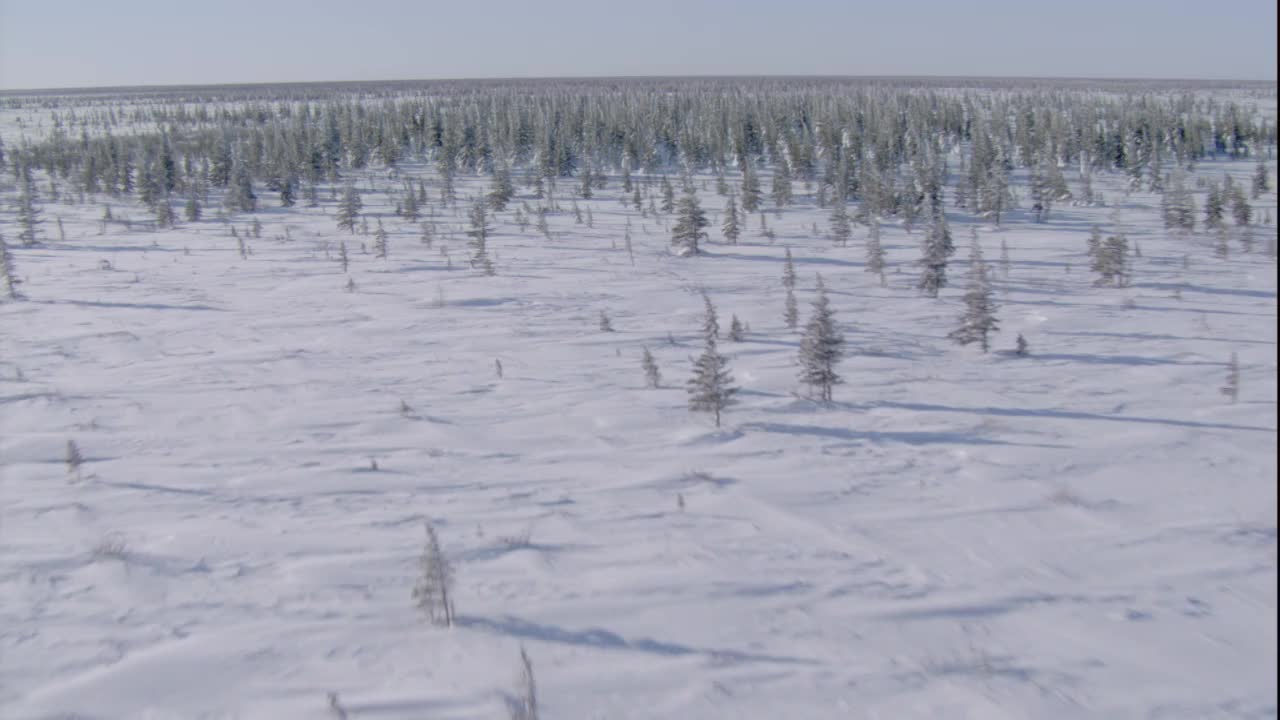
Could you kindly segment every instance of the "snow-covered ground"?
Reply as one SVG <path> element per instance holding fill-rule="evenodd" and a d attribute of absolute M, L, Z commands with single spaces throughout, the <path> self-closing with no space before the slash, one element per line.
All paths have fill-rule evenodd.
<path fill-rule="evenodd" d="M 326 718 L 332 691 L 352 718 L 500 718 L 515 688 L 521 644 L 533 660 L 544 718 L 1192 718 L 1277 716 L 1276 264 L 1261 251 L 1214 258 L 1209 237 L 1174 238 L 1159 225 L 1157 196 L 1121 193 L 1119 177 L 1094 179 L 1109 207 L 1057 207 L 1047 226 L 1014 211 L 1005 227 L 978 226 L 997 279 L 1001 331 L 990 356 L 946 340 L 959 315 L 970 219 L 951 218 L 959 252 L 940 300 L 915 291 L 920 232 L 886 224 L 887 287 L 862 270 L 864 227 L 846 249 L 812 233 L 827 217 L 797 185 L 798 205 L 767 219 L 778 237 L 770 244 L 753 217 L 738 247 L 713 242 L 701 258 L 673 257 L 664 227 L 620 205 L 618 179 L 590 202 L 595 227 L 575 223 L 564 193 L 550 242 L 502 213 L 490 246 L 499 274 L 484 278 L 465 263 L 465 203 L 436 217 L 443 235 L 430 249 L 373 194 L 364 203 L 391 231 L 390 258 L 380 261 L 334 227 L 333 208 L 261 209 L 262 233 L 242 260 L 228 226 L 213 219 L 159 232 L 113 224 L 99 233 L 100 206 L 46 205 L 45 244 L 13 250 L 27 300 L 0 304 L 0 709 L 5 718 Z M 850 345 L 833 407 L 802 399 L 796 376 L 797 335 L 783 327 L 782 253 L 794 251 L 803 314 L 821 272 Z M 685 384 L 698 343 L 704 288 L 721 312 L 750 324 L 745 342 L 722 344 L 742 392 L 720 428 L 686 408 Z M 409 599 L 428 519 L 457 569 L 456 628 L 428 625 Z M 1084 255 L 1089 225 L 1118 223 L 1141 248 L 1131 288 L 1094 288 Z M 645 346 L 658 358 L 664 386 L 646 390 L 638 359 Z M 1238 404 L 1219 393 L 1233 351 L 1242 366 Z M 1248 178 L 1253 164 L 1203 163 L 1196 174 Z M 701 199 L 716 221 L 724 202 L 708 177 Z M 339 239 L 350 245 L 353 293 L 335 257 Z M 86 457 L 78 478 L 63 463 L 69 439 Z M 1018 332 L 1030 342 L 1031 358 L 1008 354 Z M 621 241 L 629 216 L 635 265 Z M 1009 247 L 1008 279 L 1000 273 L 1000 242 Z M 1273 192 L 1255 205 L 1276 213 Z M 617 332 L 597 328 L 604 309 Z M 0 232 L 17 235 L 7 211 Z"/>

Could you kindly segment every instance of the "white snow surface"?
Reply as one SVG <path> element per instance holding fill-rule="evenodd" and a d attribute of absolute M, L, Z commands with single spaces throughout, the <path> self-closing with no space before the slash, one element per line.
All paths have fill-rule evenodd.
<path fill-rule="evenodd" d="M 516 690 L 521 644 L 533 659 L 543 718 L 1259 718 L 1276 716 L 1276 265 L 1260 251 L 1216 259 L 1208 236 L 1172 237 L 1159 224 L 1157 195 L 1120 192 L 1121 177 L 1095 179 L 1111 207 L 1056 207 L 1048 225 L 1031 225 L 1024 210 L 979 231 L 996 280 L 1001 330 L 989 356 L 946 340 L 960 313 L 970 216 L 951 216 L 958 252 L 940 300 L 914 290 L 921 231 L 886 224 L 887 287 L 863 270 L 863 226 L 846 249 L 810 232 L 827 219 L 797 182 L 797 206 L 767 217 L 778 238 L 770 245 L 753 216 L 739 246 L 724 245 L 717 230 L 723 197 L 699 193 L 714 222 L 704 256 L 676 258 L 660 223 L 621 206 L 617 177 L 590 202 L 595 228 L 575 224 L 563 186 L 550 241 L 498 214 L 494 278 L 466 267 L 465 216 L 432 200 L 442 237 L 431 249 L 374 194 L 364 204 L 391 232 L 389 259 L 359 252 L 373 238 L 336 231 L 327 189 L 321 208 L 280 209 L 263 196 L 262 233 L 242 260 L 227 225 L 211 218 L 163 232 L 114 224 L 99 234 L 100 205 L 46 204 L 45 243 L 13 251 L 27 300 L 0 304 L 0 714 L 6 718 L 330 718 L 326 693 L 337 693 L 350 718 L 501 718 Z M 786 246 L 795 254 L 803 319 L 820 271 L 850 347 L 832 407 L 806 400 L 796 380 L 798 336 L 783 327 L 782 260 Z M 721 342 L 742 392 L 721 427 L 687 409 L 684 385 L 699 347 L 701 292 L 751 326 L 744 343 Z M 430 626 L 409 599 L 428 519 L 456 567 L 456 628 Z M 1095 288 L 1083 254 L 1090 224 L 1115 228 L 1116 208 L 1129 239 L 1140 244 L 1132 288 Z M 1232 351 L 1241 361 L 1240 400 L 1233 405 L 1219 392 Z M 1198 173 L 1248 180 L 1253 163 L 1204 163 Z M 639 356 L 648 346 L 665 377 L 661 389 L 645 389 Z M 78 479 L 62 462 L 70 439 L 86 457 Z M 339 239 L 349 244 L 354 293 L 335 258 Z M 1030 341 L 1031 358 L 1008 354 L 1019 331 Z M 622 246 L 625 218 L 631 217 L 635 266 Z M 1010 247 L 1010 276 L 999 273 L 1000 241 Z M 476 178 L 459 185 L 463 195 L 484 190 Z M 146 214 L 113 201 L 116 216 Z M 604 309 L 617 332 L 597 328 Z M 10 211 L 0 231 L 17 236 Z M 251 218 L 231 218 L 243 236 Z"/>

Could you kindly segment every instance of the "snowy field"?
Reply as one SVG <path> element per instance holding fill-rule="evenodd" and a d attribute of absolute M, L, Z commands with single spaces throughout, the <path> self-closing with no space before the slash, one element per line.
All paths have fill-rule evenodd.
<path fill-rule="evenodd" d="M 257 238 L 246 214 L 160 229 L 101 222 L 102 205 L 45 204 L 44 243 L 21 248 L 10 202 L 0 216 L 26 300 L 0 303 L 0 716 L 7 718 L 334 718 L 326 694 L 335 692 L 350 719 L 504 718 L 527 649 L 545 718 L 1264 718 L 1277 716 L 1276 263 L 1262 248 L 1275 226 L 1259 226 L 1255 250 L 1216 257 L 1211 235 L 1174 236 L 1162 227 L 1157 194 L 1124 191 L 1123 175 L 1095 176 L 1106 207 L 1055 206 L 1048 224 L 1031 224 L 1025 206 L 977 229 L 994 276 L 1001 328 L 989 355 L 947 340 L 959 317 L 972 216 L 949 217 L 959 251 L 939 300 L 916 291 L 921 230 L 885 222 L 886 285 L 864 270 L 864 225 L 845 248 L 825 237 L 827 215 L 797 181 L 795 205 L 766 215 L 772 241 L 753 215 L 736 247 L 723 243 L 714 175 L 694 178 L 712 223 L 705 256 L 681 259 L 670 252 L 670 216 L 645 217 L 619 202 L 619 179 L 579 205 L 593 225 L 576 223 L 565 187 L 547 239 L 499 212 L 489 246 L 498 274 L 487 278 L 466 265 L 466 196 L 485 191 L 486 178 L 460 177 L 458 210 L 431 203 L 439 234 L 429 248 L 377 191 L 364 195 L 364 214 L 390 231 L 388 258 L 360 251 L 373 237 L 337 230 L 328 187 L 319 208 L 262 206 Z M 796 376 L 799 335 L 783 326 L 783 257 L 794 253 L 803 323 L 820 272 L 849 345 L 832 406 L 806 400 Z M 717 430 L 708 414 L 689 413 L 684 385 L 701 344 L 702 293 L 750 327 L 743 342 L 721 341 L 741 393 Z M 431 626 L 412 604 L 426 520 L 456 568 L 456 627 Z M 1093 223 L 1139 244 L 1130 288 L 1095 287 L 1084 251 Z M 1198 163 L 1195 177 L 1250 179 L 1253 160 Z M 663 386 L 647 389 L 639 357 L 647 346 L 659 362 Z M 1239 402 L 1221 394 L 1232 352 L 1240 358 Z M 116 218 L 147 215 L 136 204 L 111 200 Z M 64 463 L 68 440 L 85 456 L 76 472 Z M 1030 357 L 1011 355 L 1017 333 L 1030 343 Z M 337 263 L 339 240 L 351 250 L 349 273 Z M 1274 190 L 1253 205 L 1276 216 Z M 634 261 L 622 244 L 629 221 Z"/>

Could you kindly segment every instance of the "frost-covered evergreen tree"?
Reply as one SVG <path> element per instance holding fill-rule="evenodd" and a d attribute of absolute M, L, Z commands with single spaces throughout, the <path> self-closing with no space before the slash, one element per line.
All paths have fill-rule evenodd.
<path fill-rule="evenodd" d="M 720 427 L 722 411 L 734 402 L 733 398 L 737 391 L 725 357 L 718 352 L 716 337 L 719 328 L 714 316 L 714 309 L 707 299 L 708 316 L 704 321 L 704 351 L 694 362 L 694 375 L 687 383 L 689 398 L 689 409 L 694 412 L 709 412 L 714 414 L 716 427 Z M 717 330 L 706 330 L 714 326 Z"/>
<path fill-rule="evenodd" d="M 609 333 L 614 332 L 611 320 L 606 310 L 599 310 L 598 325 L 600 331 Z"/>
<path fill-rule="evenodd" d="M 373 245 L 375 256 L 380 259 L 387 259 L 389 250 L 388 243 L 388 234 L 384 227 L 380 218 L 377 218 L 377 226 L 374 235 L 374 241 Z"/>
<path fill-rule="evenodd" d="M 348 272 L 349 266 L 349 255 L 345 241 L 340 241 L 339 246 L 338 255 L 340 264 L 344 273 Z"/>
<path fill-rule="evenodd" d="M 425 524 L 426 536 L 424 548 L 419 563 L 420 575 L 412 591 L 412 598 L 416 607 L 435 625 L 452 626 L 454 622 L 454 607 L 450 598 L 452 591 L 454 576 L 453 566 L 443 554 L 434 528 L 429 522 Z"/>
<path fill-rule="evenodd" d="M 1260 158 L 1255 168 L 1251 183 L 1252 198 L 1257 199 L 1270 190 L 1269 174 L 1265 162 Z"/>
<path fill-rule="evenodd" d="M 31 246 L 37 243 L 40 233 L 40 226 L 44 224 L 42 208 L 39 206 L 34 182 L 31 177 L 28 170 L 23 169 L 18 205 L 19 240 L 26 246 Z"/>
<path fill-rule="evenodd" d="M 176 216 L 170 203 L 167 199 L 158 199 L 156 203 L 155 218 L 156 216 L 156 226 L 159 230 L 173 227 L 176 223 Z"/>
<path fill-rule="evenodd" d="M 1102 243 L 1095 266 L 1095 270 L 1099 276 L 1094 285 L 1099 286 L 1105 286 L 1126 287 L 1129 282 L 1130 270 L 1129 247 L 1127 238 L 1123 235 L 1114 235 L 1109 237 Z"/>
<path fill-rule="evenodd" d="M 17 276 L 12 254 L 2 235 L 0 235 L 0 285 L 3 289 L 4 295 L 11 300 L 20 300 L 21 296 L 17 288 L 21 281 Z"/>
<path fill-rule="evenodd" d="M 775 167 L 772 178 L 771 191 L 771 196 L 777 208 L 783 208 L 791 203 L 793 189 L 791 174 L 786 162 L 778 162 Z"/>
<path fill-rule="evenodd" d="M 1225 210 L 1225 205 L 1223 194 L 1218 185 L 1215 183 L 1210 186 L 1205 202 L 1204 211 L 1204 225 L 1207 230 L 1214 230 L 1222 227 Z"/>
<path fill-rule="evenodd" d="M 673 212 L 675 208 L 675 196 L 674 189 L 668 178 L 664 175 L 661 179 L 661 211 L 666 214 Z M 693 189 L 686 187 L 685 192 L 686 195 L 691 194 Z"/>
<path fill-rule="evenodd" d="M 816 296 L 812 304 L 812 311 L 801 338 L 799 351 L 800 379 L 823 402 L 831 402 L 834 386 L 843 382 L 835 369 L 844 354 L 844 337 L 834 322 L 834 314 L 822 278 L 817 275 Z"/>
<path fill-rule="evenodd" d="M 782 279 L 782 283 L 785 288 L 789 290 L 793 290 L 796 283 L 796 273 L 790 246 L 785 249 L 783 274 Z"/>
<path fill-rule="evenodd" d="M 1237 402 L 1239 391 L 1239 366 L 1237 354 L 1233 352 L 1230 358 L 1226 380 L 1224 385 L 1220 388 L 1220 392 L 1224 395 L 1228 397 L 1233 404 Z"/>
<path fill-rule="evenodd" d="M 1087 241 L 1087 256 L 1089 259 L 1089 267 L 1091 272 L 1099 273 L 1103 273 L 1103 238 L 1101 228 L 1096 225 L 1091 227 L 1089 239 Z"/>
<path fill-rule="evenodd" d="M 401 211 L 400 215 L 408 222 L 417 222 L 421 215 L 421 207 L 417 195 L 411 187 L 406 187 L 406 191 L 404 195 L 404 199 L 401 205 Z"/>
<path fill-rule="evenodd" d="M 345 189 L 336 213 L 337 228 L 346 229 L 354 236 L 357 222 L 360 218 L 360 212 L 363 206 L 359 193 L 353 185 L 348 184 Z"/>
<path fill-rule="evenodd" d="M 885 269 L 885 255 L 881 240 L 881 233 L 879 219 L 873 216 L 869 220 L 870 225 L 865 250 L 866 259 L 864 271 L 883 276 Z"/>
<path fill-rule="evenodd" d="M 659 387 L 661 383 L 661 373 L 654 357 L 647 347 L 644 347 L 641 363 L 646 379 L 646 383 L 649 388 L 655 389 Z"/>
<path fill-rule="evenodd" d="M 677 220 L 672 229 L 672 236 L 671 243 L 680 256 L 691 256 L 700 253 L 699 241 L 707 239 L 707 234 L 704 230 L 710 223 L 700 205 L 697 197 L 692 187 L 685 189 L 679 203 Z"/>
<path fill-rule="evenodd" d="M 968 285 L 964 296 L 965 310 L 960 319 L 960 327 L 948 335 L 951 339 L 963 346 L 977 341 L 984 353 L 989 352 L 989 336 L 998 329 L 998 322 L 995 315 L 996 305 L 993 298 L 987 269 L 979 243 L 976 238 L 971 245 Z"/>
<path fill-rule="evenodd" d="M 193 192 L 187 199 L 184 205 L 184 217 L 187 222 L 196 222 L 200 220 L 202 215 L 202 208 L 197 195 Z"/>
<path fill-rule="evenodd" d="M 793 331 L 797 329 L 799 320 L 798 303 L 793 289 L 787 287 L 784 308 L 784 322 L 787 328 Z"/>
<path fill-rule="evenodd" d="M 1022 334 L 1018 333 L 1015 344 L 1014 352 L 1015 356 L 1021 357 L 1025 357 L 1030 354 L 1029 345 Z"/>
<path fill-rule="evenodd" d="M 488 224 L 488 217 L 485 203 L 477 202 L 472 205 L 469 215 L 470 225 L 466 233 L 469 239 L 468 244 L 472 251 L 470 262 L 471 267 L 480 269 L 487 275 L 495 275 L 495 269 L 492 262 L 487 253 L 487 240 L 493 229 Z"/>
<path fill-rule="evenodd" d="M 1229 197 L 1231 205 L 1231 212 L 1235 223 L 1239 226 L 1247 226 L 1251 223 L 1253 212 L 1245 192 L 1243 188 L 1239 185 L 1233 185 Z"/>
<path fill-rule="evenodd" d="M 760 207 L 762 193 L 759 179 L 749 163 L 742 166 L 743 175 L 741 189 L 742 200 L 741 205 L 745 213 L 755 213 Z"/>
<path fill-rule="evenodd" d="M 729 340 L 735 342 L 743 342 L 745 329 L 735 313 L 731 318 L 730 329 L 728 335 Z"/>
<path fill-rule="evenodd" d="M 934 220 L 925 234 L 922 249 L 922 255 L 917 264 L 921 267 L 922 271 L 917 287 L 930 297 L 938 297 L 939 291 L 947 285 L 946 273 L 950 233 L 947 229 L 945 218 L 939 214 Z"/>
<path fill-rule="evenodd" d="M 830 234 L 834 243 L 841 247 L 846 247 L 851 236 L 851 225 L 844 198 L 840 196 L 835 199 L 829 219 Z"/>
<path fill-rule="evenodd" d="M 734 196 L 730 195 L 726 204 L 722 226 L 722 234 L 730 244 L 736 245 L 741 233 L 741 229 L 739 223 L 737 203 Z"/>

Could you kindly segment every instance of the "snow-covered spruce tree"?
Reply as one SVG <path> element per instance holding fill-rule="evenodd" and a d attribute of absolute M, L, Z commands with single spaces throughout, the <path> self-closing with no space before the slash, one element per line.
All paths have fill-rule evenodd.
<path fill-rule="evenodd" d="M 647 387 L 654 389 L 658 388 L 661 383 L 661 373 L 654 357 L 646 346 L 643 350 L 641 365 L 645 374 Z"/>
<path fill-rule="evenodd" d="M 16 275 L 12 254 L 2 235 L 0 235 L 0 284 L 6 297 L 11 300 L 18 300 L 22 297 L 16 288 L 21 281 Z"/>
<path fill-rule="evenodd" d="M 337 228 L 346 229 L 354 236 L 357 223 L 363 205 L 359 194 L 354 185 L 348 184 L 343 191 L 343 195 L 336 213 Z"/>
<path fill-rule="evenodd" d="M 754 213 L 759 209 L 762 197 L 762 193 L 758 177 L 748 163 L 743 165 L 742 170 L 743 175 L 741 188 L 742 208 L 745 213 Z"/>
<path fill-rule="evenodd" d="M 1207 230 L 1213 230 L 1222 226 L 1225 213 L 1225 204 L 1222 189 L 1215 183 L 1210 185 L 1205 201 L 1204 212 L 1204 225 Z"/>
<path fill-rule="evenodd" d="M 374 235 L 374 241 L 373 245 L 375 256 L 380 259 L 387 259 L 389 250 L 388 243 L 388 234 L 383 225 L 380 218 L 377 218 L 377 226 Z"/>
<path fill-rule="evenodd" d="M 983 353 L 989 352 L 989 335 L 999 329 L 995 315 L 996 305 L 993 299 L 987 268 L 978 242 L 975 238 L 971 246 L 968 286 L 964 295 L 965 310 L 960 319 L 961 326 L 947 336 L 959 344 L 966 345 L 975 342 L 979 343 Z"/>
<path fill-rule="evenodd" d="M 74 475 L 77 480 L 81 480 L 82 467 L 85 461 L 82 453 L 75 441 L 69 439 L 66 444 L 64 455 L 64 463 L 67 469 L 68 473 Z"/>
<path fill-rule="evenodd" d="M 1030 354 L 1029 345 L 1022 334 L 1018 333 L 1015 344 L 1014 355 L 1020 357 L 1025 357 Z"/>
<path fill-rule="evenodd" d="M 817 399 L 823 402 L 831 402 L 834 386 L 843 382 L 834 369 L 844 355 L 844 337 L 835 324 L 834 315 L 822 278 L 817 275 L 816 296 L 813 302 L 811 315 L 806 324 L 799 347 L 800 381 L 809 386 L 812 394 L 816 393 Z"/>
<path fill-rule="evenodd" d="M 23 167 L 20 192 L 18 199 L 18 209 L 17 218 L 19 226 L 19 233 L 18 238 L 24 246 L 29 246 L 35 245 L 39 239 L 40 227 L 44 222 L 42 208 L 38 205 L 37 194 L 34 182 L 30 175 L 29 170 Z"/>
<path fill-rule="evenodd" d="M 1126 287 L 1129 282 L 1130 266 L 1128 240 L 1124 235 L 1115 235 L 1108 237 L 1102 245 L 1098 258 L 1096 270 L 1099 276 L 1095 282 L 1095 286 L 1107 286 Z"/>
<path fill-rule="evenodd" d="M 793 331 L 797 329 L 799 319 L 798 304 L 795 295 L 794 290 L 787 288 L 784 306 L 784 322 L 787 328 Z"/>
<path fill-rule="evenodd" d="M 792 254 L 789 246 L 785 250 L 785 255 L 782 282 L 783 286 L 790 291 L 794 289 L 796 282 L 796 274 Z"/>
<path fill-rule="evenodd" d="M 694 375 L 687 383 L 689 398 L 689 409 L 694 412 L 710 412 L 714 414 L 716 427 L 720 427 L 722 411 L 733 403 L 733 397 L 736 391 L 726 358 L 718 352 L 715 329 L 719 326 L 715 319 L 714 308 L 707 299 L 708 317 L 704 319 L 704 349 L 702 355 L 694 361 Z"/>
<path fill-rule="evenodd" d="M 1270 190 L 1269 174 L 1265 162 L 1259 157 L 1251 183 L 1251 190 L 1253 199 L 1257 199 Z"/>
<path fill-rule="evenodd" d="M 599 310 L 598 325 L 600 331 L 610 333 L 614 331 L 610 318 L 606 310 Z"/>
<path fill-rule="evenodd" d="M 167 198 L 158 198 L 155 205 L 156 228 L 161 229 L 165 229 L 173 227 L 176 223 L 176 216 L 173 210 L 172 206 Z"/>
<path fill-rule="evenodd" d="M 1087 241 L 1087 256 L 1089 260 L 1089 267 L 1091 272 L 1099 273 L 1103 273 L 1103 238 L 1101 228 L 1096 224 L 1091 227 L 1089 239 Z"/>
<path fill-rule="evenodd" d="M 1228 365 L 1228 370 L 1225 383 L 1220 389 L 1221 394 L 1228 397 L 1233 404 L 1237 402 L 1239 391 L 1239 366 L 1237 354 L 1233 352 Z"/>
<path fill-rule="evenodd" d="M 451 596 L 454 577 L 453 567 L 442 552 L 435 529 L 428 521 L 425 526 L 426 534 L 425 544 L 419 564 L 421 574 L 414 587 L 411 596 L 417 608 L 422 611 L 430 622 L 437 625 L 452 626 L 454 621 L 454 610 Z"/>
<path fill-rule="evenodd" d="M 838 196 L 834 201 L 829 220 L 830 234 L 833 242 L 840 247 L 846 247 L 851 236 L 851 225 L 844 196 Z"/>
<path fill-rule="evenodd" d="M 864 270 L 881 276 L 882 282 L 885 269 L 885 255 L 881 241 L 881 231 L 878 217 L 871 216 L 869 220 L 870 226 L 865 248 L 866 260 Z"/>
<path fill-rule="evenodd" d="M 496 212 L 503 211 L 516 193 L 511 179 L 510 172 L 505 163 L 499 163 L 495 165 L 490 189 L 486 197 L 490 207 Z"/>
<path fill-rule="evenodd" d="M 1233 185 L 1230 195 L 1231 211 L 1235 224 L 1239 226 L 1248 226 L 1251 222 L 1253 218 L 1253 212 L 1243 188 L 1239 185 Z"/>
<path fill-rule="evenodd" d="M 720 336 L 720 327 L 718 321 L 718 314 L 709 296 L 703 291 L 702 296 L 704 303 L 704 318 L 702 327 L 702 331 L 704 336 L 713 340 L 718 340 Z"/>
<path fill-rule="evenodd" d="M 187 199 L 184 205 L 184 219 L 188 222 L 195 222 L 201 220 L 202 208 L 196 193 L 193 192 Z"/>
<path fill-rule="evenodd" d="M 421 216 L 421 207 L 416 194 L 411 186 L 406 186 L 400 214 L 403 219 L 408 222 L 417 222 Z"/>
<path fill-rule="evenodd" d="M 700 252 L 699 241 L 707 239 L 707 234 L 703 229 L 709 225 L 709 221 L 701 207 L 692 187 L 687 187 L 682 195 L 678 207 L 677 220 L 672 229 L 672 238 L 671 243 L 678 255 L 685 257 L 696 255 Z"/>
<path fill-rule="evenodd" d="M 744 327 L 735 313 L 731 318 L 730 329 L 728 335 L 729 340 L 733 342 L 742 342 L 744 339 Z"/>
<path fill-rule="evenodd" d="M 722 233 L 725 238 L 731 244 L 736 245 L 741 233 L 738 216 L 738 208 L 734 195 L 729 195 L 724 212 L 724 219 L 722 225 Z"/>
<path fill-rule="evenodd" d="M 471 267 L 481 269 L 485 275 L 495 275 L 493 264 L 487 253 L 487 239 L 492 230 L 488 223 L 486 205 L 482 202 L 477 202 L 472 205 L 469 215 L 470 226 L 466 233 L 469 239 L 468 244 L 472 251 L 470 262 Z"/>
<path fill-rule="evenodd" d="M 946 273 L 948 253 L 948 246 L 950 235 L 943 216 L 937 216 L 927 230 L 923 241 L 921 258 L 917 262 L 922 271 L 917 287 L 927 295 L 934 298 L 938 297 L 939 291 L 947 285 Z"/>
<path fill-rule="evenodd" d="M 661 211 L 666 214 L 673 212 L 675 208 L 675 198 L 674 189 L 668 178 L 664 175 L 661 179 L 661 196 L 662 200 L 661 207 Z M 687 194 L 692 191 L 690 187 L 685 187 L 685 193 Z"/>
<path fill-rule="evenodd" d="M 340 241 L 338 253 L 339 262 L 344 273 L 348 272 L 349 264 L 349 256 L 345 241 Z"/>
<path fill-rule="evenodd" d="M 793 190 L 790 170 L 785 160 L 776 164 L 773 172 L 771 188 L 771 196 L 777 209 L 783 208 L 791 203 Z"/>

